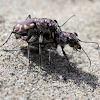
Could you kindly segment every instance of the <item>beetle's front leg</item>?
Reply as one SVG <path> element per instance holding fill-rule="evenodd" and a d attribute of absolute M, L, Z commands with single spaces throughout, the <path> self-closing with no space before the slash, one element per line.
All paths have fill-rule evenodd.
<path fill-rule="evenodd" d="M 68 62 L 69 67 L 70 65 L 69 60 L 66 53 L 65 54 L 64 48 L 65 47 L 61 46 L 62 50 L 63 53 Z"/>

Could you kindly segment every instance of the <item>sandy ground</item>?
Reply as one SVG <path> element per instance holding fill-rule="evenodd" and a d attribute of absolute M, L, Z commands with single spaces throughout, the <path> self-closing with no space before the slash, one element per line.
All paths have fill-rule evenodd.
<path fill-rule="evenodd" d="M 100 98 L 100 49 L 96 49 L 97 45 L 93 44 L 81 43 L 82 46 L 87 53 L 90 58 L 92 62 L 92 66 L 90 68 L 88 59 L 85 54 L 81 51 L 82 52 L 76 52 L 71 48 L 68 46 L 65 47 L 65 50 L 68 55 L 71 66 L 69 67 L 67 62 L 64 58 L 60 47 L 58 47 L 57 51 L 52 51 L 52 64 L 48 66 L 48 51 L 44 51 L 43 61 L 42 64 L 41 69 L 38 65 L 39 61 L 38 51 L 37 53 L 35 49 L 31 50 L 31 56 L 32 66 L 33 66 L 31 70 L 28 69 L 27 47 L 27 43 L 21 40 L 16 40 L 13 34 L 7 44 L 0 48 L 0 100 L 99 100 Z M 22 0 L 0 0 L 0 45 L 4 43 L 10 34 L 14 25 L 19 22 L 24 21 L 26 17 L 31 13 L 32 17 L 47 18 L 56 19 L 60 26 L 67 19 L 71 16 L 75 14 L 76 16 L 73 18 L 62 27 L 62 30 L 70 32 L 77 32 L 78 34 L 79 39 L 87 41 L 94 41 L 100 44 L 100 1 L 98 0 L 26 0 L 28 1 Z M 20 49 L 18 48 L 22 49 L 18 51 L 12 51 L 6 52 L 1 49 Z"/>

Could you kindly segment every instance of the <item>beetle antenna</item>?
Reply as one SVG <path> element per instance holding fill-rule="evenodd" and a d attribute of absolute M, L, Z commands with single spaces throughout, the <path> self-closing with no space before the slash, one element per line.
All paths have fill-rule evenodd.
<path fill-rule="evenodd" d="M 99 48 L 99 44 L 95 42 L 91 42 L 83 41 L 79 39 L 77 39 L 81 42 L 88 43 L 93 43 L 97 44 L 97 50 Z"/>
<path fill-rule="evenodd" d="M 91 66 L 91 61 L 88 55 L 82 47 L 81 47 L 83 51 L 86 55 L 87 57 L 90 62 L 90 68 Z"/>
<path fill-rule="evenodd" d="M 18 51 L 22 49 L 20 49 L 10 50 L 4 49 L 2 50 L 7 52 L 12 51 Z"/>
<path fill-rule="evenodd" d="M 61 27 L 67 23 L 65 22 L 67 22 L 73 17 L 75 17 L 75 15 L 72 16 L 68 19 L 60 26 L 58 27 Z"/>
<path fill-rule="evenodd" d="M 0 47 L 1 47 L 7 43 L 11 36 L 13 32 L 11 32 L 10 36 L 8 38 Z"/>

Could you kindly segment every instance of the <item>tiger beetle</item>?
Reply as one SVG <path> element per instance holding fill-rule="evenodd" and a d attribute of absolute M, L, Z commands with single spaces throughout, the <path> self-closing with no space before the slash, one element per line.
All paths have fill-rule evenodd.
<path fill-rule="evenodd" d="M 40 47 L 39 48 L 40 64 L 41 66 L 42 52 L 41 45 L 45 46 L 44 47 L 48 44 L 52 43 L 52 46 L 55 48 L 57 48 L 58 45 L 60 45 L 62 49 L 62 51 L 66 59 L 69 60 L 68 59 L 67 55 L 64 50 L 65 45 L 67 44 L 75 50 L 78 51 L 82 49 L 84 53 L 85 53 L 88 58 L 90 62 L 90 67 L 91 65 L 91 61 L 89 57 L 80 44 L 80 42 L 90 43 L 94 43 L 98 45 L 98 49 L 99 47 L 99 46 L 96 42 L 92 42 L 80 41 L 82 40 L 78 39 L 78 36 L 76 32 L 73 33 L 69 32 L 65 32 L 61 30 L 61 28 L 68 20 L 74 16 L 76 15 L 71 16 L 66 22 L 65 20 L 65 23 L 60 26 L 59 26 L 57 21 L 55 20 L 50 19 L 46 18 L 31 18 L 31 15 L 29 15 L 26 19 L 26 20 L 16 24 L 13 28 L 13 30 L 8 38 L 5 43 L 3 43 L 0 47 L 1 47 L 8 41 L 12 34 L 13 32 L 15 35 L 16 39 L 19 39 L 20 38 L 28 43 L 28 48 L 27 46 L 28 53 L 29 65 L 30 63 L 30 47 L 31 45 L 36 46 Z M 50 50 L 49 52 L 49 63 L 50 61 Z M 48 48 L 48 49 L 52 49 L 50 48 L 52 47 Z M 68 61 L 69 65 L 70 65 L 69 61 Z"/>

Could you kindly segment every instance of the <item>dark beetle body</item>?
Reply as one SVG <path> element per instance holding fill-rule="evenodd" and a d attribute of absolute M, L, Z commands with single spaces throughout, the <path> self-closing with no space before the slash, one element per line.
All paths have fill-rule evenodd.
<path fill-rule="evenodd" d="M 73 47 L 74 51 L 75 50 L 81 49 L 81 46 L 79 42 L 77 33 L 75 32 L 73 33 L 69 32 L 64 32 L 63 30 L 59 37 L 60 39 L 59 38 L 60 44 L 62 40 L 62 44 L 64 48 L 64 45 L 69 44 L 70 47 Z"/>
<path fill-rule="evenodd" d="M 41 33 L 43 36 L 43 42 L 41 43 L 48 43 L 52 41 L 52 42 L 55 41 L 55 37 L 59 37 L 56 35 L 58 35 L 60 31 L 59 30 L 58 24 L 56 20 L 52 20 L 47 18 L 32 18 L 27 20 L 26 20 L 15 25 L 13 29 L 13 31 L 15 34 L 16 39 L 20 38 L 24 36 L 29 36 L 25 39 L 28 43 L 29 42 L 31 37 L 33 37 L 31 36 L 35 37 L 35 40 L 31 40 L 32 41 L 35 43 L 37 43 L 36 41 Z"/>
<path fill-rule="evenodd" d="M 55 20 L 53 20 L 45 18 L 32 18 L 27 20 L 26 20 L 15 25 L 13 29 L 13 33 L 14 32 L 18 33 L 26 31 L 29 29 L 33 28 L 36 33 L 37 31 L 40 32 L 44 33 L 48 32 L 52 32 L 56 30 L 58 26 L 57 21 Z"/>
<path fill-rule="evenodd" d="M 43 44 L 53 43 L 55 41 L 56 43 L 56 41 L 55 37 L 56 39 L 59 35 L 60 33 L 59 29 L 60 31 L 58 24 L 56 20 L 52 20 L 47 18 L 32 18 L 28 19 L 15 25 L 13 29 L 13 31 L 15 34 L 16 39 L 21 38 L 26 41 L 34 44 L 39 44 L 39 37 L 42 33 L 43 38 L 42 43 Z"/>

